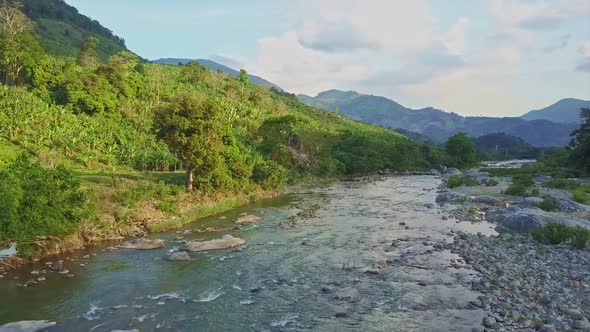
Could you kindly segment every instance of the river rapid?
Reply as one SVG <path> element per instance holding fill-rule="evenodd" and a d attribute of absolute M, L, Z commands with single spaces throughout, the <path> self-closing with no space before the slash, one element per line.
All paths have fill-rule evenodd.
<path fill-rule="evenodd" d="M 227 220 L 214 216 L 194 223 L 181 230 L 150 236 L 166 240 L 166 248 L 148 251 L 122 250 L 107 250 L 104 245 L 62 257 L 64 264 L 74 275 L 70 280 L 54 272 L 45 272 L 46 280 L 32 287 L 22 288 L 15 285 L 37 277 L 30 271 L 47 269 L 43 261 L 0 279 L 0 324 L 22 320 L 45 319 L 58 322 L 50 331 L 109 331 L 117 329 L 138 329 L 142 331 L 467 331 L 479 326 L 486 313 L 469 305 L 480 293 L 472 290 L 470 282 L 478 273 L 463 266 L 462 261 L 438 244 L 451 240 L 457 231 L 493 234 L 490 224 L 444 220 L 447 214 L 434 204 L 439 179 L 432 176 L 391 176 L 375 181 L 343 182 L 242 207 L 224 214 Z M 263 224 L 247 226 L 225 232 L 247 240 L 244 249 L 191 253 L 192 261 L 170 262 L 163 259 L 171 250 L 184 244 L 176 238 L 187 230 L 183 240 L 204 240 L 222 237 L 223 232 L 189 232 L 193 228 L 234 227 L 233 221 L 242 213 L 256 214 L 264 219 Z M 307 204 L 318 204 L 321 208 L 311 217 L 297 216 L 298 208 Z"/>

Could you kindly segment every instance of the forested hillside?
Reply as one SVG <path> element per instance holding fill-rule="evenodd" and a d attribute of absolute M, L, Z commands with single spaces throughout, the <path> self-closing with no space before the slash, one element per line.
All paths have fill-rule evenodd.
<path fill-rule="evenodd" d="M 46 51 L 52 54 L 60 56 L 76 57 L 80 48 L 82 47 L 86 39 L 90 37 L 97 38 L 99 41 L 97 49 L 97 54 L 100 59 L 105 60 L 110 56 L 123 51 L 127 50 L 123 39 L 113 34 L 112 31 L 102 26 L 99 22 L 79 13 L 75 7 L 69 5 L 62 0 L 9 0 L 10 3 L 23 3 L 23 12 L 34 22 L 36 31 L 41 37 L 41 44 Z"/>
<path fill-rule="evenodd" d="M 275 190 L 304 178 L 331 177 L 388 169 L 395 170 L 426 169 L 441 163 L 441 153 L 435 148 L 418 144 L 390 130 L 349 120 L 337 114 L 317 110 L 302 104 L 296 98 L 277 94 L 268 89 L 250 83 L 246 74 L 235 77 L 212 71 L 196 62 L 181 66 L 174 66 L 145 63 L 134 54 L 124 51 L 102 60 L 99 50 L 104 39 L 88 38 L 73 57 L 56 56 L 45 51 L 41 44 L 60 45 L 42 36 L 18 6 L 2 5 L 0 9 L 10 17 L 11 22 L 0 22 L 0 175 L 1 182 L 0 242 L 42 236 L 66 236 L 83 226 L 85 238 L 102 237 L 107 231 L 119 235 L 129 235 L 121 228 L 136 231 L 161 229 L 170 225 L 154 226 L 154 221 L 164 221 L 184 212 L 193 217 L 216 211 L 215 204 L 226 206 L 257 197 L 257 193 Z M 183 194 L 184 171 L 195 191 Z M 202 203 L 214 201 L 208 210 L 194 208 Z M 70 22 L 67 14 L 61 22 Z"/>

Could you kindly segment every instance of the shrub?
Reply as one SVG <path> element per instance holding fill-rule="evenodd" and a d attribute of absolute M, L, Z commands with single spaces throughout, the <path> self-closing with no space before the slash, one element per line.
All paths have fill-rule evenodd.
<path fill-rule="evenodd" d="M 180 214 L 180 210 L 176 201 L 170 199 L 166 199 L 166 200 L 161 201 L 155 206 L 161 211 L 167 213 L 176 215 Z"/>
<path fill-rule="evenodd" d="M 479 185 L 477 181 L 469 177 L 452 176 L 447 179 L 447 187 L 452 189 L 453 188 L 459 187 L 463 185 L 468 186 L 474 186 Z"/>
<path fill-rule="evenodd" d="M 528 194 L 528 187 L 520 184 L 512 184 L 506 189 L 505 193 L 509 195 L 522 196 L 527 196 Z"/>
<path fill-rule="evenodd" d="M 8 168 L 0 171 L 0 241 L 29 239 L 39 236 L 51 236 L 62 237 L 73 233 L 81 220 L 89 215 L 88 192 L 80 189 L 80 182 L 74 174 L 62 166 L 52 169 L 44 168 L 30 156 L 22 154 Z"/>
<path fill-rule="evenodd" d="M 254 167 L 252 178 L 255 182 L 259 184 L 263 189 L 274 189 L 278 188 L 286 182 L 287 178 L 287 172 L 285 168 L 271 161 L 260 159 L 258 159 Z"/>
<path fill-rule="evenodd" d="M 532 236 L 535 240 L 540 242 L 554 245 L 566 242 L 570 242 L 574 247 L 581 249 L 585 248 L 590 238 L 590 230 L 583 228 L 579 226 L 573 227 L 553 222 L 547 224 L 542 228 L 537 229 L 532 232 Z"/>
<path fill-rule="evenodd" d="M 484 180 L 483 179 L 482 184 L 483 184 L 487 186 L 495 186 L 499 184 L 499 182 L 495 179 L 490 179 L 492 178 Z"/>
<path fill-rule="evenodd" d="M 558 203 L 556 199 L 550 196 L 545 196 L 543 202 L 539 203 L 538 207 L 545 211 L 551 212 L 552 211 L 557 211 L 560 209 Z"/>

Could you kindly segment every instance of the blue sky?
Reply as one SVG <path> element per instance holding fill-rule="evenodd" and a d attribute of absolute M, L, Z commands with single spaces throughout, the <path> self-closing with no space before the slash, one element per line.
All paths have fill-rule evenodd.
<path fill-rule="evenodd" d="M 590 0 L 450 0 L 225 0 L 212 1 L 170 0 L 66 0 L 84 14 L 96 19 L 125 39 L 129 48 L 145 58 L 154 59 L 163 57 L 208 58 L 236 68 L 244 68 L 277 84 L 290 92 L 313 95 L 328 89 L 356 90 L 363 93 L 387 96 L 406 106 L 417 108 L 432 106 L 465 115 L 514 116 L 545 106 L 567 97 L 590 100 Z"/>

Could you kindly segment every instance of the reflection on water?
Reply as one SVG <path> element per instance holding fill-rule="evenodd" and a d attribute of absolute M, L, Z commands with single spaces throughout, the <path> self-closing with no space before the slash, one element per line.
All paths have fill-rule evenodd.
<path fill-rule="evenodd" d="M 70 280 L 49 272 L 45 281 L 31 288 L 16 288 L 15 284 L 32 278 L 28 271 L 0 280 L 0 322 L 37 319 L 58 320 L 58 325 L 49 331 L 106 331 L 136 328 L 142 331 L 245 331 L 294 331 L 303 330 L 326 331 L 405 331 L 410 330 L 467 331 L 480 324 L 484 312 L 465 309 L 468 303 L 479 295 L 470 290 L 471 270 L 451 267 L 452 253 L 436 249 L 436 241 L 449 241 L 454 230 L 491 233 L 489 225 L 441 220 L 442 212 L 432 205 L 438 180 L 428 176 L 414 177 L 392 177 L 376 182 L 340 183 L 304 193 L 241 208 L 226 214 L 228 219 L 209 218 L 186 228 L 227 227 L 243 212 L 255 213 L 264 219 L 264 224 L 248 226 L 230 233 L 247 241 L 246 250 L 191 253 L 192 261 L 169 262 L 162 259 L 171 248 L 183 245 L 175 242 L 176 232 L 153 235 L 167 240 L 167 247 L 161 250 L 145 251 L 95 249 L 70 256 L 64 263 L 76 276 Z M 287 224 L 288 217 L 299 212 L 288 205 L 303 200 L 323 203 L 316 218 Z M 194 233 L 183 235 L 185 240 L 217 238 L 223 233 Z M 34 269 L 44 269 L 42 261 Z M 90 253 L 90 259 L 81 259 Z"/>

